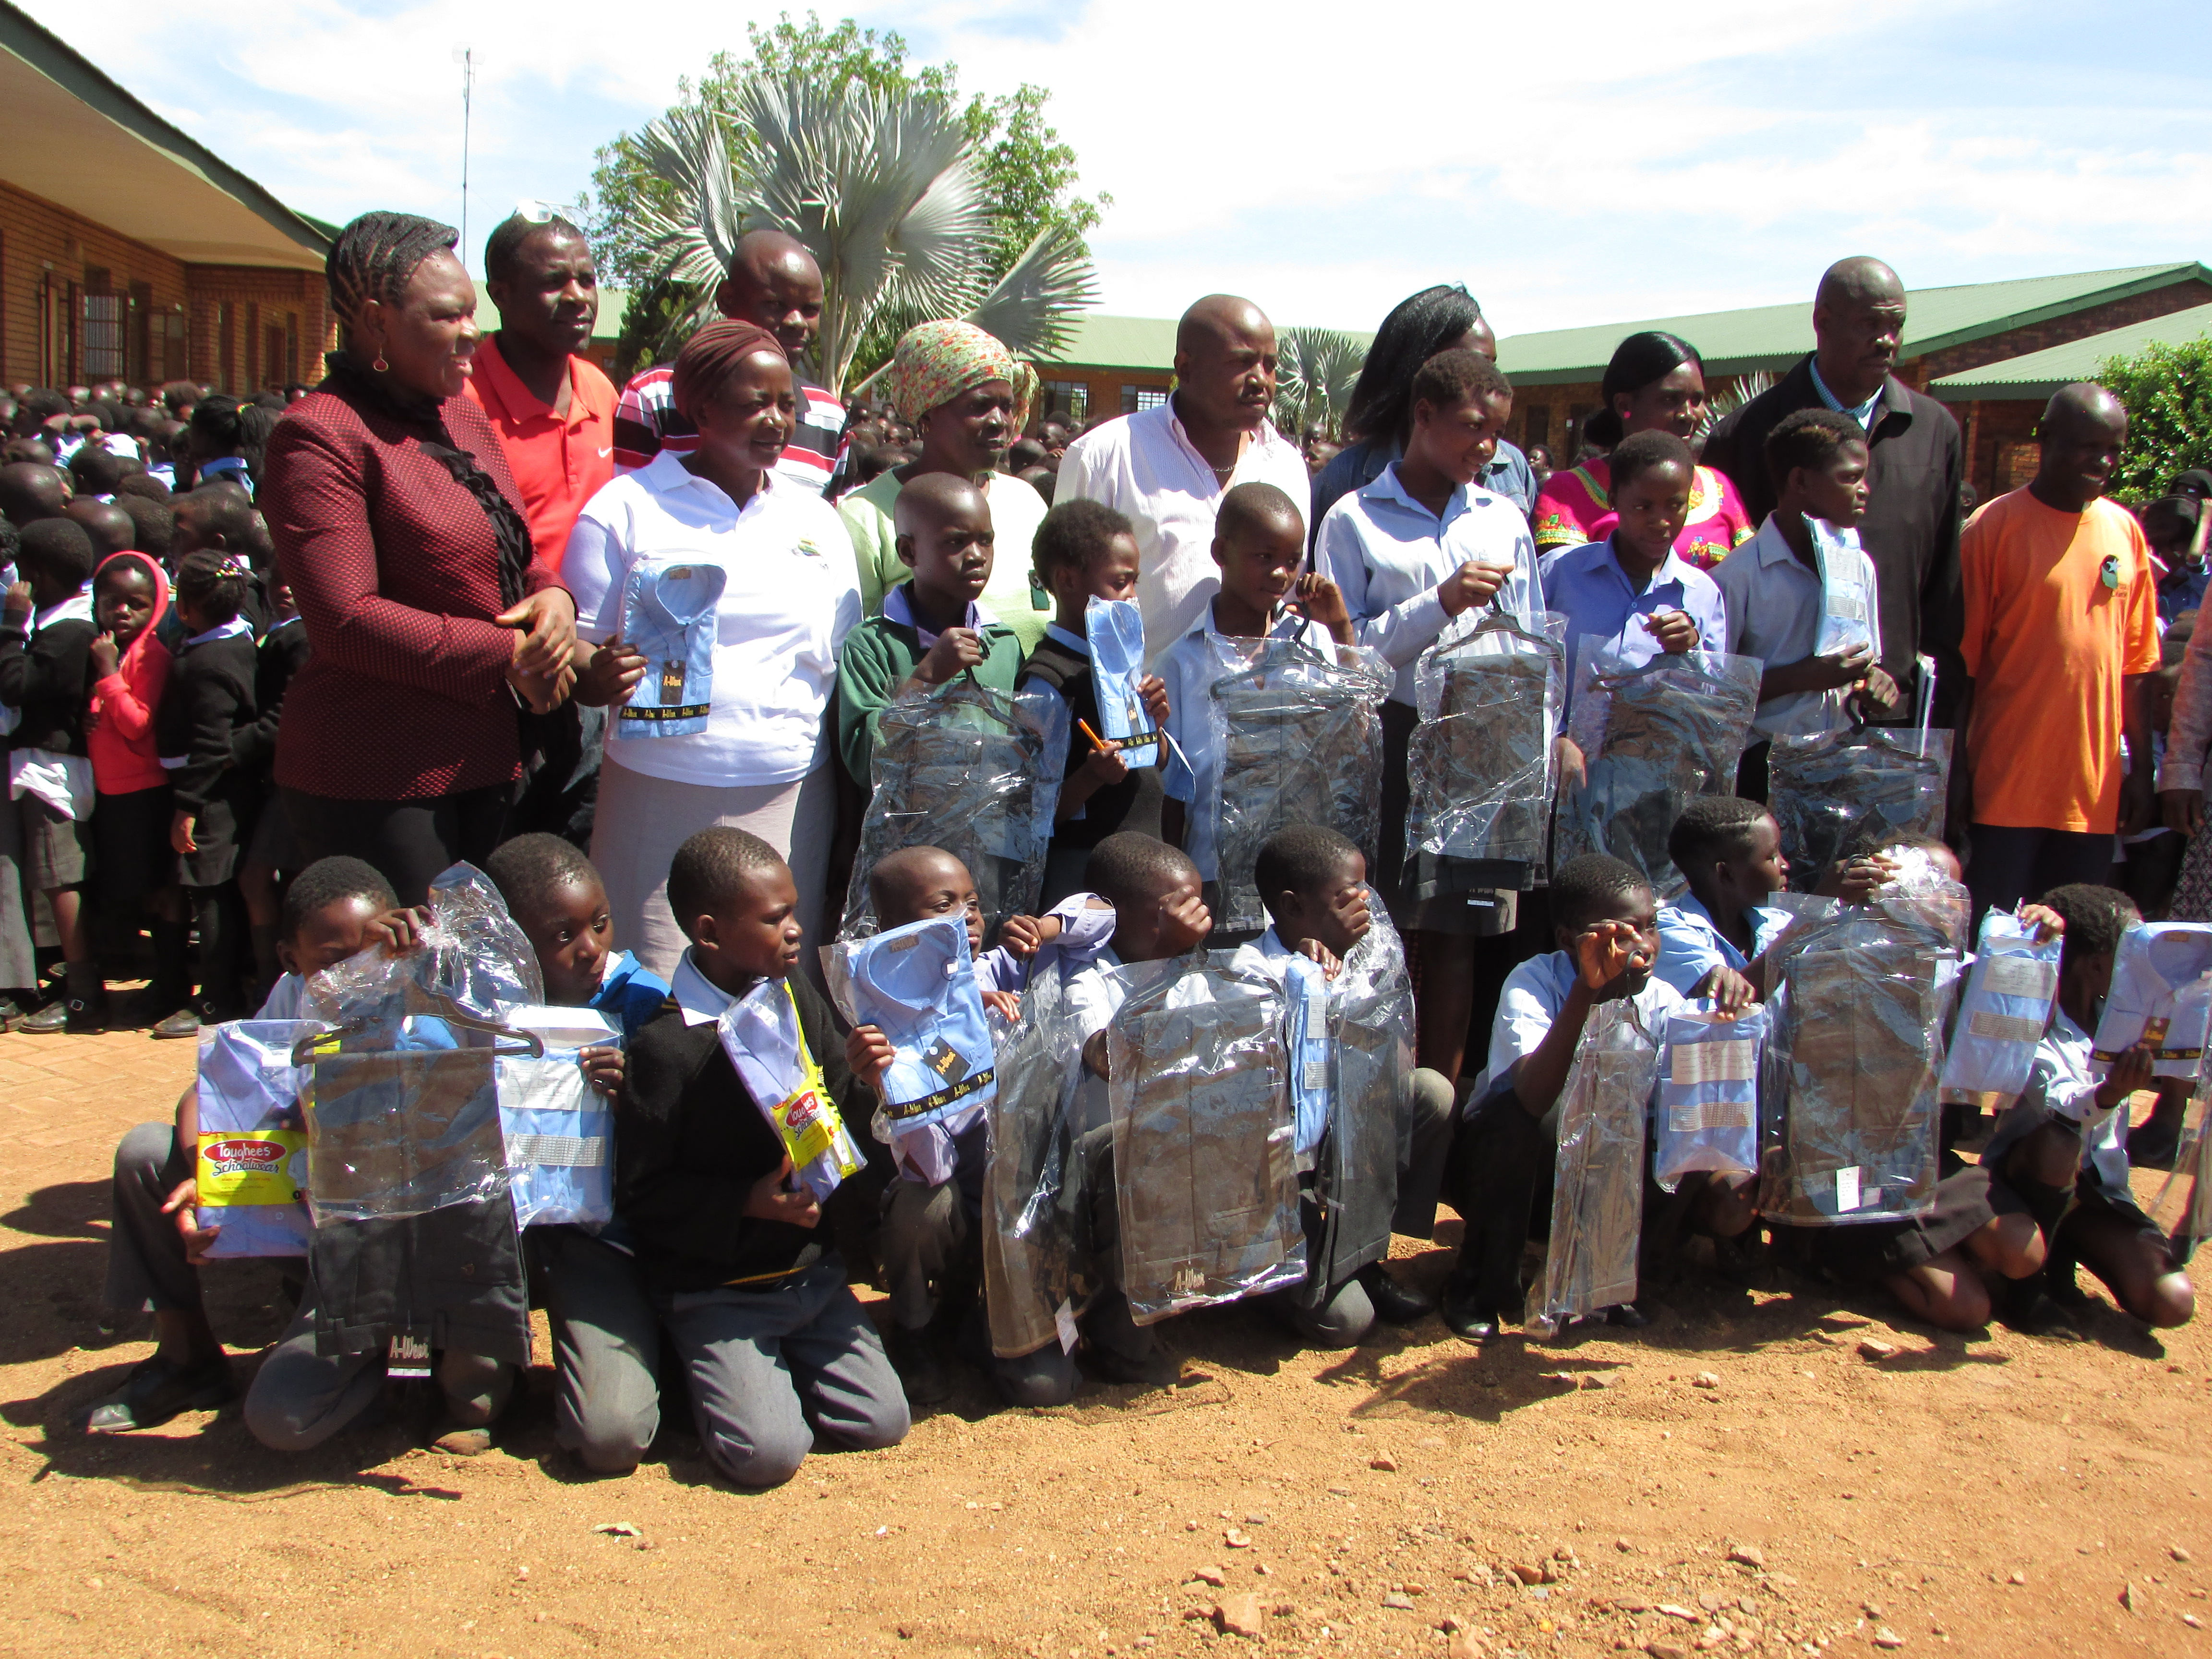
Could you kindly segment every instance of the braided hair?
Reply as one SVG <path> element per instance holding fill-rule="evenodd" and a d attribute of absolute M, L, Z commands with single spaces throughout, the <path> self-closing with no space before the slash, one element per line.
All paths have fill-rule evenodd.
<path fill-rule="evenodd" d="M 426 259 L 458 244 L 459 233 L 454 228 L 420 216 L 374 210 L 355 218 L 341 230 L 329 253 L 326 267 L 331 302 L 346 331 L 357 324 L 367 301 L 396 304 L 413 275 Z"/>

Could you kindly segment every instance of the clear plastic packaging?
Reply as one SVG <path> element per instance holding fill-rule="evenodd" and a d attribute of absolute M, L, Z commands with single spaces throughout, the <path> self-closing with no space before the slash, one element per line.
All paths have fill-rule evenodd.
<path fill-rule="evenodd" d="M 997 1054 L 998 1087 L 988 1109 L 988 1154 L 983 1199 L 982 1236 L 986 1305 L 994 1353 L 1017 1358 L 1060 1338 L 1058 1312 L 1079 1295 L 1071 1226 L 1065 1200 L 1071 1149 L 1067 1111 L 1083 1039 L 1076 1015 L 1063 996 L 1060 975 L 1056 970 L 1037 973 L 1023 995 L 1021 1020 Z"/>
<path fill-rule="evenodd" d="M 1855 532 L 1841 532 L 1826 520 L 1808 515 L 1803 520 L 1810 534 L 1823 589 L 1822 613 L 1817 628 L 1814 655 L 1825 657 L 1836 656 L 1855 649 L 1872 647 L 1873 594 L 1858 577 L 1858 559 L 1848 556 L 1860 551 Z"/>
<path fill-rule="evenodd" d="M 1560 732 L 1566 692 L 1565 618 L 1547 612 L 1540 631 L 1532 631 L 1499 607 L 1464 614 L 1420 659 L 1415 679 L 1419 720 L 1408 747 L 1408 851 L 1460 860 L 1544 864 L 1556 778 L 1555 741 Z"/>
<path fill-rule="evenodd" d="M 1870 853 L 1896 836 L 1907 833 L 1938 836 L 1942 834 L 1954 735 L 1948 731 L 1864 726 L 1849 732 L 1775 738 L 1769 754 L 1769 808 L 1776 819 L 1794 889 L 1810 892 L 1839 859 Z"/>
<path fill-rule="evenodd" d="M 642 560 L 630 568 L 623 588 L 622 637 L 647 659 L 646 672 L 626 702 L 615 709 L 616 738 L 657 738 L 698 734 L 708 730 L 713 696 L 714 653 L 719 630 L 719 606 L 727 581 L 725 568 L 712 562 L 665 557 Z"/>
<path fill-rule="evenodd" d="M 2063 939 L 2039 941 L 2037 927 L 2013 915 L 1991 909 L 1983 920 L 1976 959 L 1968 971 L 1940 1079 L 1942 1099 L 1996 1112 L 2008 1109 L 2027 1086 L 2035 1053 L 2049 1023 L 2058 986 Z"/>
<path fill-rule="evenodd" d="M 1571 1320 L 1634 1301 L 1638 1289 L 1638 1255 L 1641 1231 L 1646 1114 L 1656 1078 L 1660 1048 L 1630 999 L 1601 1004 L 1590 1015 L 1559 1101 L 1559 1135 L 1551 1224 L 1540 1310 L 1527 1319 L 1527 1331 L 1540 1340 L 1553 1336 Z"/>
<path fill-rule="evenodd" d="M 1307 1271 L 1282 1039 L 1282 996 L 1271 981 L 1231 969 L 1229 952 L 1106 970 L 1122 976 L 1130 989 L 1107 1034 L 1122 1290 L 1135 1323 L 1144 1326 L 1195 1307 L 1254 1296 L 1299 1282 Z"/>
<path fill-rule="evenodd" d="M 2176 1262 L 2186 1267 L 2197 1246 L 2212 1234 L 2212 1079 L 2201 1071 L 2186 1105 L 2171 1170 L 2147 1210 L 2155 1224 L 2167 1234 Z"/>
<path fill-rule="evenodd" d="M 1764 668 L 1759 659 L 1703 651 L 1656 656 L 1640 667 L 1624 669 L 1615 659 L 1595 654 L 1583 663 L 1570 732 L 1585 757 L 1586 781 L 1562 802 L 1554 851 L 1555 864 L 1585 853 L 1608 853 L 1644 872 L 1662 901 L 1674 896 L 1685 886 L 1667 854 L 1668 836 L 1689 801 L 1702 794 L 1732 794 Z"/>
<path fill-rule="evenodd" d="M 307 999 L 330 1024 L 398 1018 L 432 1012 L 441 999 L 481 1019 L 497 1020 L 507 1007 L 540 1006 L 544 1000 L 542 974 L 533 950 L 488 876 L 464 861 L 450 867 L 432 881 L 428 896 L 428 922 L 418 927 L 417 948 L 396 957 L 374 945 L 308 978 Z"/>
<path fill-rule="evenodd" d="M 299 1100 L 308 1082 L 307 1072 L 292 1062 L 295 1045 L 323 1028 L 313 1021 L 239 1021 L 204 1027 L 200 1035 L 197 1089 L 198 1132 L 196 1155 L 198 1225 L 220 1231 L 205 1254 L 209 1259 L 306 1255 L 313 1227 L 303 1193 L 307 1174 L 307 1133 Z"/>
<path fill-rule="evenodd" d="M 582 1050 L 587 1048 L 623 1048 L 622 1034 L 605 1016 L 587 1007 L 520 1006 L 508 1011 L 507 1024 L 541 1040 L 543 1058 L 503 1054 L 497 1062 L 497 1084 L 505 1153 L 518 1225 L 571 1224 L 595 1231 L 612 1219 L 614 1117 L 612 1103 L 592 1086 L 582 1066 Z"/>
<path fill-rule="evenodd" d="M 1389 1251 L 1399 1178 L 1410 1138 L 1413 1022 L 1413 993 L 1400 938 L 1377 904 L 1368 932 L 1352 950 L 1328 994 L 1331 1110 L 1316 1164 L 1315 1196 L 1321 1209 L 1319 1235 L 1310 1240 L 1306 1296 L 1317 1304 L 1366 1264 L 1383 1259 Z"/>
<path fill-rule="evenodd" d="M 1654 1133 L 1654 1179 L 1662 1190 L 1672 1194 L 1686 1176 L 1700 1171 L 1734 1176 L 1754 1174 L 1759 1167 L 1758 1096 L 1759 1059 L 1766 1033 L 1768 1013 L 1764 1005 L 1753 1005 L 1734 1018 L 1723 1018 L 1709 1002 L 1672 1010 L 1665 1021 L 1665 1048 Z"/>
<path fill-rule="evenodd" d="M 1158 765 L 1161 749 L 1150 714 L 1144 706 L 1139 689 L 1145 676 L 1146 645 L 1141 609 L 1134 600 L 1110 601 L 1093 596 L 1087 600 L 1085 633 L 1091 649 L 1093 688 L 1102 725 L 1100 737 L 1115 744 L 1122 762 L 1133 770 Z"/>
<path fill-rule="evenodd" d="M 898 696 L 881 712 L 872 765 L 872 787 L 840 930 L 842 939 L 861 938 L 878 931 L 866 876 L 885 855 L 912 845 L 936 846 L 962 860 L 976 883 L 988 933 L 1006 915 L 1032 913 L 1038 900 L 1067 743 L 1068 717 L 1066 702 L 1041 684 L 1018 696 L 987 688 L 963 674 L 945 684 Z"/>
<path fill-rule="evenodd" d="M 2090 1069 L 2101 1078 L 2124 1051 L 2147 1042 L 2154 1048 L 2154 1074 L 2163 1077 L 2197 1077 L 2205 1047 L 2208 1016 L 2212 1016 L 2212 923 L 2152 922 L 2134 925 L 2124 933 L 2115 959 L 2111 985 L 2094 1036 Z"/>
<path fill-rule="evenodd" d="M 818 1062 L 811 1053 L 787 979 L 763 981 L 724 1009 L 717 1023 L 720 1042 L 744 1088 L 784 1146 L 793 1166 L 792 1180 L 821 1201 L 826 1201 L 845 1179 L 858 1173 L 865 1162 L 824 1083 Z"/>
<path fill-rule="evenodd" d="M 1923 1213 L 1933 1203 L 1938 1176 L 1938 1078 L 1943 1027 L 1955 994 L 1967 896 L 1957 884 L 1932 873 L 1883 888 L 1869 906 L 1827 905 L 1824 918 L 1802 924 L 1779 945 L 1781 984 L 1769 1003 L 1770 1036 L 1762 1070 L 1761 1210 L 1778 1221 L 1811 1226 L 1885 1221 Z"/>
<path fill-rule="evenodd" d="M 1252 878 L 1258 851 L 1269 836 L 1291 823 L 1316 823 L 1338 830 L 1360 847 L 1372 866 L 1377 854 L 1382 755 L 1381 707 L 1395 681 L 1378 654 L 1360 647 L 1335 647 L 1334 662 L 1302 641 L 1269 640 L 1237 645 L 1243 666 L 1215 680 L 1210 689 L 1208 717 L 1217 752 L 1223 757 L 1214 832 L 1222 908 L 1215 925 L 1227 931 L 1255 932 L 1268 923 Z"/>
<path fill-rule="evenodd" d="M 975 975 L 965 919 L 951 915 L 927 920 L 826 948 L 822 959 L 832 1000 L 851 1025 L 876 1025 L 893 1045 L 894 1058 L 882 1081 L 879 1139 L 902 1153 L 912 1142 L 922 1156 L 903 1159 L 935 1181 L 950 1173 L 951 1140 L 981 1118 L 996 1091 L 994 1037 Z"/>

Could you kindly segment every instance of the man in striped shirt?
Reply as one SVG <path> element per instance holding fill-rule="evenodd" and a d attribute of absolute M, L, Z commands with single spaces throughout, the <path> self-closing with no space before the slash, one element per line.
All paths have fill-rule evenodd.
<path fill-rule="evenodd" d="M 823 286 L 817 262 L 799 241 L 781 231 L 757 230 L 743 234 L 736 245 L 728 275 L 715 291 L 714 302 L 723 316 L 751 323 L 775 334 L 794 364 L 814 344 L 823 303 Z M 672 392 L 672 367 L 663 364 L 635 375 L 623 392 L 612 428 L 617 472 L 641 469 L 661 451 L 688 453 L 698 442 L 696 427 L 674 407 Z M 776 474 L 813 495 L 820 495 L 836 469 L 846 416 L 842 404 L 822 387 L 801 383 L 794 386 L 799 408 Z"/>

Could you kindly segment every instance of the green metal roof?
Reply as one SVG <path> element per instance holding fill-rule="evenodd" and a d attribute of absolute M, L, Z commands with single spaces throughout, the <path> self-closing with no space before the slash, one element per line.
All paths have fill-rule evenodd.
<path fill-rule="evenodd" d="M 1814 347 L 1811 301 L 1513 336 L 1500 342 L 1499 364 L 1518 386 L 1597 382 L 1619 342 L 1632 333 L 1653 330 L 1677 333 L 1697 346 L 1710 374 L 1728 374 L 1785 368 Z M 2212 289 L 2212 269 L 2191 261 L 1985 283 L 1908 290 L 1908 318 L 1902 356 L 1916 356 L 2179 283 L 2198 282 Z"/>
<path fill-rule="evenodd" d="M 1038 363 L 1055 367 L 1108 368 L 1173 374 L 1176 319 L 1115 316 L 1086 312 L 1075 318 L 1065 348 L 1054 357 L 1038 356 Z M 1371 344 L 1373 334 L 1358 331 L 1342 331 L 1363 346 Z"/>
<path fill-rule="evenodd" d="M 599 308 L 592 335 L 593 342 L 616 342 L 620 335 L 629 301 L 628 290 L 602 287 L 599 291 Z M 496 306 L 489 298 L 485 284 L 477 283 L 477 304 L 474 319 L 481 333 L 489 334 L 500 328 L 500 314 Z"/>
<path fill-rule="evenodd" d="M 2179 345 L 2212 336 L 2212 302 L 1941 378 L 1929 384 L 1930 394 L 1949 402 L 2046 398 L 2066 384 L 2099 379 L 2106 362 L 2116 357 L 2130 356 L 2153 343 Z"/>

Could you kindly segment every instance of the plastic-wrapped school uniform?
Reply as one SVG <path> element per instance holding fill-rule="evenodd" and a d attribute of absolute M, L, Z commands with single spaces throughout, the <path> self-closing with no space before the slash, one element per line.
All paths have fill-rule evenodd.
<path fill-rule="evenodd" d="M 1793 890 L 1810 892 L 1839 859 L 1878 848 L 1901 834 L 1942 835 L 1954 734 L 1940 730 L 1864 726 L 1853 731 L 1774 738 L 1769 757 L 1769 808 L 1778 823 Z"/>
<path fill-rule="evenodd" d="M 1929 1222 L 1912 1233 L 1929 1246 L 1922 1260 L 1954 1244 L 1973 1228 L 1964 1224 L 1954 1237 L 1939 1210 L 1937 1075 L 1942 1061 L 1942 1036 L 1956 991 L 1969 901 L 1965 890 L 1921 862 L 1863 906 L 1828 905 L 1780 945 L 1781 982 L 1769 1006 L 1771 1032 L 1762 1071 L 1763 1127 L 1760 1209 L 1778 1223 L 1817 1228 L 1859 1227 L 1918 1217 Z M 1889 1271 L 1917 1264 L 1900 1260 Z"/>
<path fill-rule="evenodd" d="M 1212 747 L 1219 757 L 1219 790 L 1212 803 L 1194 803 L 1194 811 L 1212 811 L 1222 913 L 1216 924 L 1227 933 L 1257 932 L 1268 920 L 1252 879 L 1258 851 L 1270 836 L 1292 823 L 1318 823 L 1346 835 L 1373 864 L 1377 855 L 1382 737 L 1380 711 L 1395 676 L 1376 653 L 1359 647 L 1334 646 L 1329 658 L 1297 640 L 1220 643 L 1224 654 L 1241 659 L 1242 665 L 1213 681 L 1209 694 Z"/>
<path fill-rule="evenodd" d="M 1565 619 L 1547 615 L 1541 630 L 1530 629 L 1498 606 L 1463 615 L 1420 659 L 1415 676 L 1419 723 L 1410 738 L 1407 757 L 1409 794 L 1407 845 L 1418 861 L 1412 885 L 1419 899 L 1497 884 L 1502 873 L 1517 890 L 1526 890 L 1544 867 L 1556 780 L 1555 750 L 1566 702 Z M 1504 872 L 1470 866 L 1505 866 Z"/>
<path fill-rule="evenodd" d="M 1576 696 L 1570 732 L 1586 757 L 1586 781 L 1563 799 L 1554 837 L 1554 864 L 1586 852 L 1608 853 L 1643 872 L 1662 900 L 1671 897 L 1685 885 L 1665 851 L 1669 833 L 1688 802 L 1699 794 L 1730 793 L 1758 696 L 1762 665 L 1754 659 L 1696 651 L 1656 656 L 1638 668 L 1624 669 L 1612 659 L 1595 655 L 1583 663 L 1583 683 Z"/>
<path fill-rule="evenodd" d="M 2027 1090 L 2037 1054 L 2050 1024 L 2059 983 L 2063 938 L 2040 941 L 2037 925 L 1994 908 L 1983 917 L 1976 957 L 1968 972 L 1939 1080 L 1942 1100 L 2002 1112 Z"/>
<path fill-rule="evenodd" d="M 1057 756 L 1065 751 L 1068 707 L 1054 690 L 1042 684 L 1009 696 L 959 677 L 942 686 L 899 696 L 882 711 L 872 763 L 872 785 L 839 937 L 862 937 L 877 930 L 866 874 L 887 854 L 915 844 L 939 847 L 961 860 L 975 879 L 988 929 L 1008 915 L 1033 913 L 1037 901 L 1059 791 Z"/>
<path fill-rule="evenodd" d="M 1709 1003 L 1675 1009 L 1667 1015 L 1662 1034 L 1663 1055 L 1654 1127 L 1653 1178 L 1662 1191 L 1672 1194 L 1689 1175 L 1702 1172 L 1734 1176 L 1755 1173 L 1759 1165 L 1758 1103 L 1759 1064 L 1770 1011 L 1755 1004 L 1732 1019 L 1722 1018 Z"/>
<path fill-rule="evenodd" d="M 2126 930 L 2115 958 L 2111 985 L 2096 1030 L 2092 1064 L 2100 1077 L 2120 1054 L 2146 1041 L 2154 1046 L 2154 1073 L 2164 1077 L 2196 1077 L 2200 1072 L 2212 999 L 2212 924 L 2179 922 L 2138 923 Z"/>

